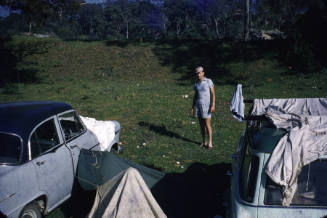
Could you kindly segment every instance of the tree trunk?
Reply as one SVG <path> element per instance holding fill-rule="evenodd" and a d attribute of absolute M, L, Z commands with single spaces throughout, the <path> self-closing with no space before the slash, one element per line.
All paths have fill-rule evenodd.
<path fill-rule="evenodd" d="M 163 28 L 163 32 L 164 38 L 167 38 L 168 36 L 167 31 L 167 27 L 166 22 L 167 24 L 167 17 L 164 15 L 162 15 Z"/>
<path fill-rule="evenodd" d="M 218 24 L 218 18 L 214 17 L 215 29 L 217 39 L 219 39 L 219 35 Z"/>
<path fill-rule="evenodd" d="M 244 41 L 248 41 L 249 39 L 249 32 L 250 16 L 250 12 L 249 8 L 250 4 L 250 0 L 244 0 L 245 2 L 245 8 L 244 12 L 245 10 L 244 19 Z"/>
<path fill-rule="evenodd" d="M 62 20 L 63 10 L 61 7 L 59 7 L 58 12 L 60 24 L 62 24 Z"/>
<path fill-rule="evenodd" d="M 126 24 L 126 38 L 128 41 L 129 37 L 129 24 L 127 19 Z"/>
<path fill-rule="evenodd" d="M 178 39 L 180 34 L 181 28 L 181 21 L 178 20 L 176 23 L 176 35 Z"/>
<path fill-rule="evenodd" d="M 29 31 L 28 33 L 30 36 L 32 27 L 32 22 L 29 22 Z"/>

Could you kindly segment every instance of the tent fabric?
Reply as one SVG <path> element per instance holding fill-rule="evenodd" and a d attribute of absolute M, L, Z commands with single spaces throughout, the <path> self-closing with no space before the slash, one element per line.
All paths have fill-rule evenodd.
<path fill-rule="evenodd" d="M 266 114 L 267 110 L 267 109 L 272 107 L 280 109 L 290 114 L 305 115 L 315 115 L 320 116 L 327 115 L 327 98 L 291 98 L 287 99 L 255 99 L 252 111 L 252 113 L 250 114 L 258 116 Z"/>
<path fill-rule="evenodd" d="M 228 186 L 230 177 L 226 175 L 226 171 L 230 164 L 219 164 L 210 166 L 199 163 L 194 163 L 183 173 L 170 173 L 166 174 L 157 170 L 146 167 L 124 159 L 113 153 L 105 151 L 92 151 L 81 149 L 77 171 L 77 177 L 80 187 L 88 192 L 97 190 L 109 180 L 114 178 L 117 175 L 123 172 L 130 167 L 137 169 L 152 194 L 164 212 L 169 217 L 212 217 L 224 210 L 222 205 L 223 197 L 222 193 Z M 111 189 L 113 193 L 118 185 Z"/>
<path fill-rule="evenodd" d="M 251 115 L 265 115 L 278 128 L 282 128 L 288 131 L 286 135 L 280 139 L 269 160 L 265 170 L 268 176 L 276 183 L 284 187 L 283 200 L 283 206 L 289 206 L 296 191 L 297 185 L 297 178 L 301 171 L 302 167 L 316 160 L 327 152 L 327 108 L 326 99 L 282 99 L 279 101 L 278 99 L 258 100 L 254 100 L 254 110 Z"/>
<path fill-rule="evenodd" d="M 130 167 L 137 169 L 142 176 L 145 182 L 150 189 L 159 181 L 166 175 L 164 173 L 141 165 L 118 157 L 118 156 L 110 152 L 104 151 L 93 151 L 81 149 L 77 170 L 78 180 L 83 189 L 88 190 L 95 190 L 99 186 L 103 184 L 114 177 L 118 174 L 124 171 Z"/>
<path fill-rule="evenodd" d="M 135 168 L 128 168 L 127 170 L 123 171 L 102 185 L 97 189 L 97 192 L 93 207 L 87 218 L 97 218 L 101 217 L 105 218 L 109 217 L 122 218 L 141 218 L 145 217 L 150 218 L 152 217 L 157 218 L 163 218 L 167 217 L 162 210 L 152 195 L 148 187 L 145 183 L 140 174 Z"/>
<path fill-rule="evenodd" d="M 245 105 L 243 101 L 242 89 L 242 85 L 240 84 L 238 84 L 235 90 L 232 98 L 230 104 L 230 110 L 234 118 L 241 122 L 244 120 L 244 113 Z"/>
<path fill-rule="evenodd" d="M 118 122 L 114 121 L 103 121 L 92 118 L 80 116 L 80 117 L 87 128 L 95 134 L 98 139 L 100 146 L 100 150 L 102 151 L 106 151 L 104 150 L 110 151 L 112 146 L 115 142 L 114 143 L 115 136 L 115 132 L 120 129 L 120 125 Z"/>

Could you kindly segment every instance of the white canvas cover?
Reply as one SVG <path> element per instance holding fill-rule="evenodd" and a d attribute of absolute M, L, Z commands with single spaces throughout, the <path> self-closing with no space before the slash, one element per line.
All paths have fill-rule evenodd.
<path fill-rule="evenodd" d="M 102 185 L 98 187 L 94 204 L 87 218 L 145 218 L 166 218 L 166 216 L 152 195 L 148 187 L 145 183 L 138 171 L 134 168 L 131 167 L 120 173 Z"/>
<path fill-rule="evenodd" d="M 255 99 L 252 111 L 252 115 L 263 115 L 267 113 L 268 108 L 278 108 L 278 110 L 281 110 L 287 112 L 285 113 L 300 115 L 315 115 L 319 116 L 320 115 L 322 116 L 327 115 L 327 98 L 290 98 L 288 99 Z"/>
<path fill-rule="evenodd" d="M 110 151 L 112 146 L 115 142 L 115 132 L 119 130 L 120 128 L 120 124 L 116 121 L 107 121 L 97 120 L 94 118 L 92 118 L 80 116 L 83 122 L 89 130 L 93 132 L 97 137 L 100 144 L 100 150 L 103 151 Z"/>
<path fill-rule="evenodd" d="M 268 176 L 276 183 L 284 186 L 283 201 L 283 205 L 286 206 L 290 205 L 297 187 L 297 178 L 301 171 L 302 167 L 314 161 L 327 152 L 327 98 L 315 98 L 313 99 L 255 99 L 252 115 L 264 115 L 269 118 L 276 127 L 288 130 L 287 134 L 279 141 L 272 154 L 265 170 Z"/>

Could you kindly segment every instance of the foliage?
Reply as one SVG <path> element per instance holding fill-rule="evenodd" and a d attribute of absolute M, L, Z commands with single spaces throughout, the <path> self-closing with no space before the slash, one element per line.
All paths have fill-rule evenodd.
<path fill-rule="evenodd" d="M 36 25 L 37 24 L 43 24 L 50 17 L 55 16 L 61 18 L 64 11 L 70 11 L 78 9 L 80 2 L 79 0 L 51 0 L 53 1 L 48 0 L 44 1 L 45 0 L 0 0 L 0 5 L 4 6 L 8 6 L 12 9 L 20 11 L 28 21 L 28 23 Z"/>
<path fill-rule="evenodd" d="M 244 36 L 244 1 L 236 0 L 183 0 L 179 1 L 171 0 L 154 1 L 148 0 L 109 0 L 102 4 L 89 4 L 83 3 L 78 6 L 79 10 L 74 10 L 78 0 L 64 1 L 60 0 L 41 3 L 37 0 L 27 5 L 28 1 L 1 0 L 1 4 L 7 4 L 15 8 L 23 8 L 21 14 L 13 14 L 5 19 L 1 19 L 1 35 L 27 32 L 44 33 L 50 35 L 56 35 L 66 40 L 101 40 L 106 39 L 145 42 L 145 41 L 198 39 L 213 40 L 242 40 Z M 268 38 L 288 38 L 288 48 L 280 55 L 288 64 L 294 66 L 300 71 L 310 72 L 323 68 L 326 62 L 324 58 L 326 56 L 325 36 L 320 29 L 326 25 L 326 4 L 325 0 L 304 1 L 288 0 L 252 0 L 250 5 L 251 19 L 250 35 L 252 40 L 262 40 L 264 31 L 268 34 Z M 316 7 L 320 10 L 312 10 Z"/>
<path fill-rule="evenodd" d="M 320 28 L 327 25 L 327 5 L 320 5 L 312 4 L 309 9 L 307 13 L 299 19 L 297 21 L 293 26 L 293 31 L 289 35 L 289 49 L 285 58 L 289 63 L 291 65 L 295 67 L 295 70 L 305 72 L 316 72 L 321 70 L 326 65 L 327 57 L 326 53 L 327 49 L 327 44 L 326 40 L 327 36 L 327 33 Z"/>
<path fill-rule="evenodd" d="M 27 32 L 28 30 L 28 26 L 24 18 L 20 15 L 16 13 L 12 13 L 5 19 L 0 19 L 0 37 L 4 37 L 8 35 L 13 35 L 18 34 L 22 32 Z"/>

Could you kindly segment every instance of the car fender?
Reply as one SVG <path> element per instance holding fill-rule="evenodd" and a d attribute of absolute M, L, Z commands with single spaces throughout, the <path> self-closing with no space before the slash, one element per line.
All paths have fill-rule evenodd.
<path fill-rule="evenodd" d="M 22 209 L 29 203 L 43 195 L 47 194 L 40 192 L 38 185 L 37 177 L 34 166 L 30 161 L 22 165 L 10 166 L 0 166 L 3 167 L 8 167 L 10 168 L 5 174 L 0 176 L 0 187 L 2 187 L 0 191 L 0 211 L 10 217 L 18 217 Z"/>

